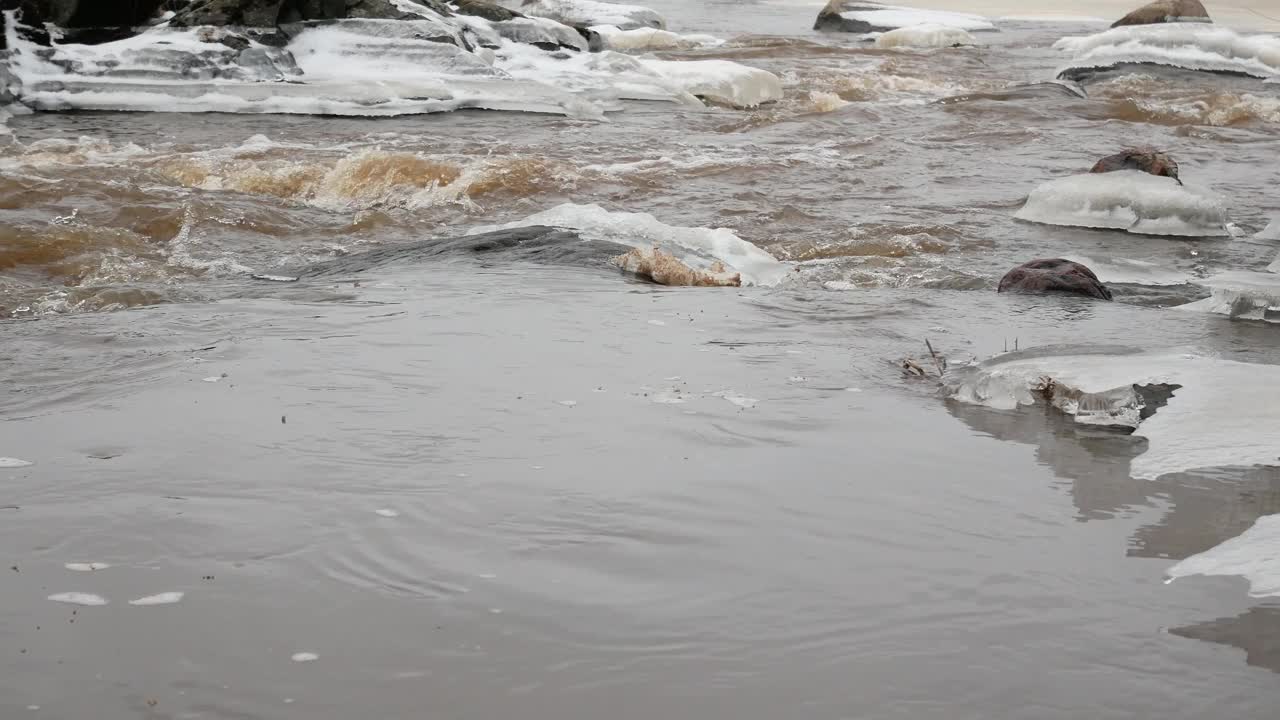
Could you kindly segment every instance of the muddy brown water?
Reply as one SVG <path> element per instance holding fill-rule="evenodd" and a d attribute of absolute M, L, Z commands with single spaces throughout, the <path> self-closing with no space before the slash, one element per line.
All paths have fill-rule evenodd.
<path fill-rule="evenodd" d="M 1138 259 L 1193 276 L 1266 266 L 1276 246 L 1247 238 L 1190 241 L 1027 225 L 1009 217 L 1032 188 L 1133 142 L 1155 145 L 1176 156 L 1184 176 L 1224 194 L 1236 224 L 1255 231 L 1280 210 L 1274 159 L 1280 151 L 1280 88 L 1242 79 L 1123 73 L 1090 86 L 1091 97 L 983 98 L 1011 83 L 1048 80 L 1061 61 L 1048 45 L 1095 26 L 1022 23 L 982 37 L 984 48 L 922 53 L 885 52 L 808 31 L 814 9 L 791 4 L 657 3 L 676 29 L 732 36 L 728 47 L 671 55 L 722 57 L 766 68 L 784 78 L 786 99 L 754 112 L 635 103 L 603 125 L 539 116 L 473 112 L 386 120 L 88 113 L 14 118 L 16 143 L 0 151 L 0 332 L 0 453 L 35 463 L 0 473 L 0 717 L 7 718 L 925 718 L 1273 718 L 1280 701 L 1277 604 L 1248 598 L 1243 580 L 1162 580 L 1171 563 L 1237 535 L 1261 515 L 1280 512 L 1280 470 L 1229 468 L 1136 481 L 1127 473 L 1144 440 L 1075 425 L 1038 408 L 1008 413 L 947 403 L 892 364 L 928 339 L 956 360 L 1019 346 L 1116 344 L 1183 349 L 1257 362 L 1280 362 L 1275 328 L 1172 309 L 1204 293 L 1193 286 L 1115 285 L 1117 303 L 998 296 L 993 289 L 1003 271 L 1031 257 L 1062 254 Z M 661 288 L 628 281 L 612 269 L 445 256 L 387 265 L 350 280 L 261 284 L 245 276 L 526 217 L 564 201 L 653 214 L 671 225 L 724 226 L 802 268 L 780 288 Z M 76 607 L 46 599 L 64 591 L 99 594 L 108 604 Z M 164 592 L 186 593 L 177 605 L 133 606 L 130 601 Z M 91 573 L 66 570 L 75 562 L 111 565 Z"/>

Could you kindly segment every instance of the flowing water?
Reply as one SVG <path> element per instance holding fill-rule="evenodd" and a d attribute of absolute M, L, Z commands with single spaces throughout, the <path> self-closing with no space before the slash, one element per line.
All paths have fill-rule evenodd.
<path fill-rule="evenodd" d="M 1129 471 L 1148 439 L 1075 423 L 1045 407 L 999 410 L 942 400 L 933 381 L 903 375 L 897 361 L 910 354 L 932 369 L 925 338 L 954 364 L 1008 350 L 1057 346 L 1193 353 L 1268 367 L 1280 364 L 1276 326 L 1176 308 L 1210 294 L 1200 281 L 1222 271 L 1263 271 L 1278 249 L 1262 230 L 1279 212 L 1280 86 L 1251 78 L 1127 68 L 1091 79 L 1086 99 L 1052 87 L 1007 94 L 1009 85 L 1050 81 L 1065 61 L 1054 41 L 1101 30 L 1096 23 L 1005 21 L 976 47 L 923 51 L 879 50 L 856 37 L 812 33 L 813 3 L 653 2 L 675 31 L 719 34 L 725 46 L 660 53 L 666 59 L 727 58 L 780 76 L 785 98 L 754 110 L 633 102 L 601 123 L 547 115 L 471 111 L 392 118 L 82 112 L 13 117 L 0 166 L 0 453 L 32 464 L 0 468 L 0 716 L 7 718 L 723 718 L 1272 718 L 1280 704 L 1280 604 L 1249 597 L 1240 579 L 1162 580 L 1172 564 L 1235 537 L 1280 506 L 1280 469 L 1212 468 L 1136 480 Z M 411 251 L 370 269 L 347 264 L 360 253 L 512 222 L 565 204 L 652 215 L 667 226 L 726 228 L 790 264 L 772 287 L 668 288 L 634 282 L 599 258 L 531 262 L 512 251 Z M 1182 179 L 1225 197 L 1232 234 L 1203 240 L 1032 224 L 1012 218 L 1032 190 L 1132 144 L 1156 145 L 1178 159 Z M 996 295 L 1004 271 L 1031 258 L 1084 257 L 1111 284 L 1117 303 Z M 331 270 L 287 284 L 253 279 L 321 262 Z"/>

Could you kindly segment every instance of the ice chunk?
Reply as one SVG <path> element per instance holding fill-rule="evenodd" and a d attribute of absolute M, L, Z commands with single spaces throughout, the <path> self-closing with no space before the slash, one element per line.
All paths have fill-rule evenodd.
<path fill-rule="evenodd" d="M 78 572 L 91 572 L 108 569 L 112 566 L 108 563 L 96 562 L 88 563 L 68 563 L 63 566 L 68 570 Z"/>
<path fill-rule="evenodd" d="M 1261 517 L 1244 533 L 1202 553 L 1189 557 L 1173 566 L 1166 574 L 1170 580 L 1196 575 L 1207 576 L 1240 576 L 1249 581 L 1251 597 L 1280 596 L 1280 514 Z"/>
<path fill-rule="evenodd" d="M 507 0 L 500 3 L 525 15 L 552 19 L 570 26 L 584 26 L 611 25 L 626 30 L 647 27 L 665 29 L 666 23 L 662 16 L 650 8 L 634 5 L 599 2 L 590 0 Z"/>
<path fill-rule="evenodd" d="M 383 508 L 385 509 L 378 509 L 373 512 L 378 515 L 382 517 L 391 518 L 395 518 L 400 516 L 399 512 L 393 509 Z"/>
<path fill-rule="evenodd" d="M 876 47 L 881 48 L 909 47 L 926 48 L 944 48 L 959 45 L 976 45 L 977 41 L 970 33 L 963 29 L 944 25 L 926 23 L 897 29 L 885 33 L 876 38 Z"/>
<path fill-rule="evenodd" d="M 690 49 L 702 47 L 715 47 L 723 44 L 725 40 L 709 35 L 698 34 L 684 35 L 653 28 L 639 28 L 626 31 L 612 25 L 599 25 L 589 28 L 601 35 L 609 49 L 621 51 L 644 51 Z"/>
<path fill-rule="evenodd" d="M 851 32 L 880 32 L 918 25 L 930 24 L 970 31 L 989 31 L 997 29 L 987 18 L 975 14 L 923 9 L 852 0 L 833 0 L 823 13 L 835 13 L 847 23 Z"/>
<path fill-rule="evenodd" d="M 1256 235 L 1256 239 L 1269 240 L 1280 240 L 1280 217 L 1269 221 L 1268 225 Z"/>
<path fill-rule="evenodd" d="M 1068 255 L 1063 258 L 1084 265 L 1093 271 L 1100 281 L 1107 285 L 1112 283 L 1151 286 L 1166 286 L 1181 285 L 1193 282 L 1194 278 L 1188 274 L 1150 262 L 1120 257 L 1103 258 Z"/>
<path fill-rule="evenodd" d="M 563 204 L 512 223 L 499 226 L 474 227 L 470 232 L 475 234 L 497 230 L 540 225 L 576 230 L 586 240 L 604 240 L 646 250 L 657 248 L 675 256 L 688 267 L 711 271 L 717 261 L 725 271 L 740 273 L 743 285 L 775 285 L 784 278 L 789 268 L 764 250 L 738 237 L 733 231 L 722 228 L 684 227 L 668 225 L 645 213 L 611 212 L 597 205 Z"/>
<path fill-rule="evenodd" d="M 1133 461 L 1130 472 L 1136 478 L 1153 479 L 1168 473 L 1211 467 L 1266 465 L 1280 465 L 1280 437 L 1272 430 L 1280 425 L 1280 366 L 1255 364 L 1184 354 L 1102 352 L 1087 354 L 1049 350 L 1002 355 L 982 363 L 948 373 L 945 383 L 950 396 L 958 401 L 1007 410 L 1045 400 L 1081 423 L 1136 427 L 1134 434 L 1149 439 L 1148 449 Z M 1172 389 L 1166 405 L 1144 419 L 1143 415 L 1151 398 L 1164 397 Z"/>
<path fill-rule="evenodd" d="M 291 658 L 294 662 L 310 662 L 318 660 L 319 656 L 317 654 L 308 652 L 299 652 L 292 655 Z"/>
<path fill-rule="evenodd" d="M 1221 200 L 1205 191 L 1180 185 L 1172 178 L 1156 176 L 1134 170 L 1106 173 L 1089 173 L 1048 181 L 1032 192 L 1024 206 L 1015 214 L 1016 218 L 1042 224 L 1117 229 L 1139 234 L 1208 237 L 1228 236 L 1226 213 Z"/>
<path fill-rule="evenodd" d="M 14 469 L 32 466 L 33 462 L 11 457 L 0 457 L 0 469 Z"/>
<path fill-rule="evenodd" d="M 48 599 L 55 602 L 87 606 L 101 606 L 109 603 L 106 599 L 98 595 L 88 593 L 76 592 L 66 592 L 48 596 Z"/>
<path fill-rule="evenodd" d="M 135 606 L 153 606 L 179 603 L 184 598 L 185 592 L 166 592 L 129 601 L 129 604 Z"/>
<path fill-rule="evenodd" d="M 1280 275 L 1270 272 L 1229 271 L 1216 274 L 1197 283 L 1211 289 L 1211 297 L 1179 307 L 1183 309 L 1197 310 L 1224 315 L 1233 318 L 1280 322 Z"/>
<path fill-rule="evenodd" d="M 651 59 L 641 59 L 641 63 L 685 92 L 720 104 L 740 108 L 754 108 L 764 103 L 773 102 L 782 99 L 782 84 L 777 76 L 767 71 L 724 60 L 674 61 Z"/>
<path fill-rule="evenodd" d="M 1052 47 L 1072 53 L 1071 62 L 1059 71 L 1059 76 L 1070 75 L 1075 71 L 1111 67 L 1122 64 L 1157 64 L 1194 70 L 1239 73 L 1261 78 L 1269 78 L 1280 74 L 1280 37 L 1269 35 L 1244 36 L 1224 27 L 1200 23 L 1167 23 L 1119 27 L 1092 35 L 1061 38 Z"/>

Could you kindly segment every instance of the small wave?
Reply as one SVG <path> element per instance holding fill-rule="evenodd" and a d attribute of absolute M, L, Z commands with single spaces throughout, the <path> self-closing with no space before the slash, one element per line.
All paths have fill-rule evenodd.
<path fill-rule="evenodd" d="M 584 239 L 606 241 L 632 247 L 646 252 L 658 250 L 673 256 L 690 269 L 716 276 L 737 273 L 743 285 L 775 285 L 785 277 L 789 268 L 764 250 L 740 238 L 731 230 L 723 228 L 685 227 L 668 225 L 645 213 L 611 212 L 597 205 L 564 204 L 507 225 L 472 228 L 471 233 L 482 233 L 528 226 L 557 227 L 577 231 Z"/>
<path fill-rule="evenodd" d="M 1137 234 L 1206 237 L 1228 236 L 1226 212 L 1220 199 L 1203 191 L 1180 185 L 1172 179 L 1130 170 L 1109 173 L 1077 175 L 1046 182 L 1031 193 L 1025 204 L 1014 216 L 1020 219 L 1043 224 L 1121 230 Z"/>
<path fill-rule="evenodd" d="M 1216 88 L 1208 90 L 1169 82 L 1167 78 L 1144 73 L 1128 73 L 1094 85 L 1091 90 L 1092 97 L 1109 101 L 1108 117 L 1128 121 L 1172 125 L 1194 124 L 1221 127 L 1261 122 L 1268 123 L 1280 123 L 1280 98 L 1247 92 Z"/>

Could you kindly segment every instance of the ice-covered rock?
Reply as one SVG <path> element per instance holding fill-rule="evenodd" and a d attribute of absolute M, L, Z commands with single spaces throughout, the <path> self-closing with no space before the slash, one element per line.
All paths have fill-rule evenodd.
<path fill-rule="evenodd" d="M 608 48 L 619 51 L 647 51 L 692 49 L 702 47 L 715 47 L 723 44 L 725 40 L 709 35 L 698 34 L 684 35 L 653 28 L 640 28 L 624 30 L 612 25 L 600 25 L 589 28 L 599 34 Z"/>
<path fill-rule="evenodd" d="M 1139 479 L 1153 479 L 1168 473 L 1213 467 L 1280 465 L 1280 436 L 1272 430 L 1280 425 L 1280 366 L 1253 364 L 1187 354 L 1131 352 L 1104 350 L 1090 354 L 1073 349 L 1047 349 L 1002 355 L 976 365 L 949 372 L 945 380 L 948 393 L 956 401 L 1002 409 L 1046 402 L 1083 424 L 1132 427 L 1135 435 L 1148 438 L 1147 450 L 1132 461 L 1131 474 Z M 1152 413 L 1154 407 L 1167 399 L 1167 404 Z"/>
<path fill-rule="evenodd" d="M 586 240 L 606 241 L 646 251 L 661 250 L 692 270 L 713 275 L 739 274 L 742 285 L 775 285 L 784 278 L 789 268 L 764 250 L 740 238 L 732 230 L 721 228 L 685 227 L 668 225 L 645 213 L 611 212 L 597 205 L 564 204 L 512 223 L 473 228 L 471 233 L 482 233 L 528 226 L 547 226 L 573 230 Z M 634 260 L 638 262 L 644 257 L 638 256 Z"/>
<path fill-rule="evenodd" d="M 611 25 L 626 30 L 645 27 L 665 29 L 667 24 L 662 16 L 650 8 L 634 5 L 599 2 L 592 0 L 503 0 L 502 5 L 528 16 L 549 18 L 568 25 L 586 27 L 601 25 Z"/>
<path fill-rule="evenodd" d="M 1129 64 L 1156 64 L 1198 71 L 1237 73 L 1262 78 L 1270 78 L 1280 74 L 1280 37 L 1273 35 L 1241 35 L 1229 29 L 1209 24 L 1191 23 L 1171 23 L 1156 25 L 1141 25 L 1116 28 L 1088 36 L 1065 37 L 1057 41 L 1053 48 L 1071 53 L 1072 59 L 1057 73 L 1060 78 L 1078 78 L 1096 71 Z"/>
<path fill-rule="evenodd" d="M 1280 323 L 1280 274 L 1271 272 L 1227 271 L 1196 282 L 1212 291 L 1209 298 L 1180 306 L 1181 309 L 1209 312 L 1238 319 L 1261 320 Z"/>
<path fill-rule="evenodd" d="M 1198 237 L 1215 237 L 1228 236 L 1226 212 L 1221 199 L 1207 192 L 1179 184 L 1175 179 L 1155 176 L 1134 169 L 1107 173 L 1070 176 L 1046 182 L 1031 193 L 1024 205 L 1015 215 L 1018 219 L 1044 224 L 1120 230 L 1138 234 Z"/>
<path fill-rule="evenodd" d="M 875 42 L 876 48 L 943 48 L 977 44 L 976 39 L 967 31 L 960 28 L 928 23 L 890 30 L 878 36 Z"/>
<path fill-rule="evenodd" d="M 856 33 L 886 32 L 902 28 L 927 24 L 947 27 L 968 31 L 989 31 L 997 29 L 987 18 L 973 14 L 919 9 L 858 0 L 830 0 L 819 14 L 814 26 L 814 30 Z"/>
<path fill-rule="evenodd" d="M 1245 578 L 1250 584 L 1250 595 L 1254 598 L 1280 596 L 1280 513 L 1258 518 L 1252 526 L 1242 534 L 1206 551 L 1187 558 L 1170 568 L 1166 574 L 1170 582 L 1176 579 L 1192 576 L 1237 576 Z"/>

